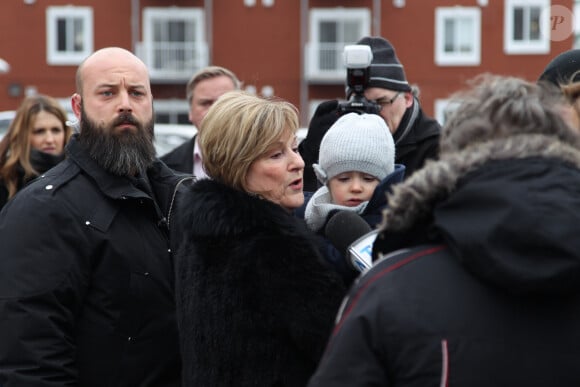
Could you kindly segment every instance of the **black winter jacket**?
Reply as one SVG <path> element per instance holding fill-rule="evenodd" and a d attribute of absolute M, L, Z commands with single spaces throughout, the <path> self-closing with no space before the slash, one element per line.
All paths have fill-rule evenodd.
<path fill-rule="evenodd" d="M 432 159 L 437 159 L 439 150 L 440 125 L 436 120 L 425 115 L 416 97 L 412 106 L 408 108 L 393 136 L 395 143 L 395 163 L 402 164 L 406 166 L 405 178 L 407 178 L 424 165 L 427 160 Z"/>
<path fill-rule="evenodd" d="M 89 158 L 74 137 L 67 147 L 67 159 L 23 189 L 0 213 L 0 383 L 1 387 L 104 386 L 180 386 L 180 360 L 175 316 L 173 267 L 168 238 L 167 221 L 179 177 L 157 160 L 147 172 L 153 195 L 138 189 L 126 178 L 108 174 Z"/>
<path fill-rule="evenodd" d="M 510 143 L 503 139 L 488 143 L 479 156 L 470 148 L 453 158 L 430 165 L 408 185 L 396 201 L 390 202 L 392 216 L 374 246 L 375 252 L 383 257 L 368 273 L 361 277 L 350 293 L 319 368 L 310 382 L 309 387 L 370 386 L 575 386 L 580 385 L 578 366 L 580 358 L 580 240 L 577 235 L 580 222 L 580 152 L 563 147 L 554 140 L 534 140 L 532 135 L 524 135 Z M 428 184 L 421 183 L 428 175 L 432 178 Z"/>
<path fill-rule="evenodd" d="M 176 171 L 189 174 L 193 174 L 194 158 L 194 148 L 197 134 L 189 140 L 178 146 L 174 149 L 166 154 L 160 157 L 160 160 L 164 162 L 167 166 Z"/>
<path fill-rule="evenodd" d="M 284 386 L 304 386 L 316 367 L 325 345 L 345 290 L 338 275 L 324 265 L 310 233 L 304 223 L 276 204 L 234 189 L 212 180 L 202 179 L 194 184 L 178 203 L 176 225 L 172 231 L 182 238 L 176 257 L 177 309 L 184 369 L 183 386 L 209 387 Z"/>
<path fill-rule="evenodd" d="M 44 173 L 64 159 L 64 153 L 56 156 L 33 149 L 30 150 L 30 162 L 33 168 L 40 174 Z M 38 176 L 34 176 L 29 178 L 25 178 L 24 168 L 20 167 L 18 173 L 17 192 L 27 183 Z M 4 181 L 0 180 L 0 211 L 8 200 L 8 189 Z"/>

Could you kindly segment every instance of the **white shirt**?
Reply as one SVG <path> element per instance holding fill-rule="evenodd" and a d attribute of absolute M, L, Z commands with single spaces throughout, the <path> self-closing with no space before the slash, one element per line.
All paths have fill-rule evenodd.
<path fill-rule="evenodd" d="M 203 168 L 201 151 L 196 137 L 196 140 L 194 146 L 194 155 L 193 159 L 194 161 L 193 170 L 193 174 L 197 179 L 208 178 L 210 177 L 205 173 L 205 172 Z"/>

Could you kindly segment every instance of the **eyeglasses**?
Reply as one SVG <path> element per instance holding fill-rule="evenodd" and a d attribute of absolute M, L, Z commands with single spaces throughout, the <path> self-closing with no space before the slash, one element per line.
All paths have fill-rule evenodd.
<path fill-rule="evenodd" d="M 396 99 L 403 93 L 399 91 L 390 99 L 383 99 L 384 97 L 377 100 L 374 102 L 377 103 L 381 108 L 381 109 L 385 107 L 385 106 L 389 106 L 393 104 Z"/>

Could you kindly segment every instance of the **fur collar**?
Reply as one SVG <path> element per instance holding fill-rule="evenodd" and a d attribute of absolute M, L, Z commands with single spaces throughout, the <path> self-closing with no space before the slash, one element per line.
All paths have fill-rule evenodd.
<path fill-rule="evenodd" d="M 283 229 L 293 215 L 276 204 L 261 198 L 233 188 L 211 179 L 201 179 L 193 184 L 185 195 L 181 195 L 178 199 L 178 208 L 175 221 L 179 229 L 186 230 L 196 236 L 203 237 L 225 237 L 251 233 L 258 229 Z"/>

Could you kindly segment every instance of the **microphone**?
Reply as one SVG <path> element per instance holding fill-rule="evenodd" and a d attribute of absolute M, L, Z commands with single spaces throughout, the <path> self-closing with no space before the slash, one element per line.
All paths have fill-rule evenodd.
<path fill-rule="evenodd" d="M 359 272 L 363 272 L 372 266 L 372 247 L 379 230 L 373 230 L 363 218 L 353 211 L 338 211 L 335 215 L 330 218 L 325 228 L 325 235 L 330 241 L 345 257 L 350 266 Z"/>

